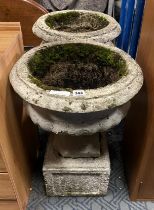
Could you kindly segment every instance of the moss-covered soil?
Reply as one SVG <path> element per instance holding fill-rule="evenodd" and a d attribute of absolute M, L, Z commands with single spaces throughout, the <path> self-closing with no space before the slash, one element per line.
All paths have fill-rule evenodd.
<path fill-rule="evenodd" d="M 61 31 L 70 32 L 87 32 L 99 30 L 107 26 L 109 23 L 105 18 L 94 14 L 85 14 L 74 11 L 70 12 L 60 14 L 56 14 L 52 16 L 49 15 L 45 21 L 48 26 L 53 29 Z"/>
<path fill-rule="evenodd" d="M 75 89 L 93 89 L 106 86 L 119 80 L 123 76 L 127 74 L 126 68 L 126 64 L 120 55 L 114 52 L 109 49 L 101 47 L 88 44 L 65 44 L 63 45 L 57 45 L 52 47 L 41 49 L 40 51 L 36 52 L 34 56 L 29 60 L 28 65 L 30 73 L 30 77 L 33 82 L 39 86 L 44 89 L 66 89 L 70 90 Z"/>

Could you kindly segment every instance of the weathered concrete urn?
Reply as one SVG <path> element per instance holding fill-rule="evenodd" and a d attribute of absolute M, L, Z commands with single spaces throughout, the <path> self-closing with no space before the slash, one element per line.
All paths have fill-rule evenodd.
<path fill-rule="evenodd" d="M 75 135 L 86 135 L 93 134 L 100 131 L 104 131 L 118 124 L 125 115 L 128 106 L 127 102 L 136 95 L 142 85 L 143 80 L 142 73 L 139 66 L 131 57 L 121 50 L 117 48 L 94 42 L 78 41 L 74 41 L 66 42 L 62 42 L 48 43 L 35 48 L 24 54 L 14 67 L 10 75 L 10 80 L 12 85 L 15 90 L 23 99 L 29 103 L 29 109 L 30 113 L 34 113 L 31 116 L 34 122 L 39 124 L 44 129 L 55 133 Z M 64 74 L 67 72 L 62 72 L 59 77 L 64 76 L 63 81 L 64 86 L 64 87 L 57 86 L 58 82 L 54 84 L 48 85 L 39 79 L 40 75 L 46 71 L 45 68 L 48 69 L 51 65 L 55 65 L 58 69 L 57 63 L 65 65 L 64 60 L 67 62 L 67 67 L 73 68 L 73 58 L 74 55 L 79 56 L 84 59 L 81 67 L 84 72 L 84 68 L 88 68 L 92 71 L 90 73 L 96 69 L 98 64 L 91 61 L 91 66 L 87 67 L 86 61 L 90 62 L 86 56 L 89 56 L 91 60 L 91 54 L 96 52 L 92 57 L 96 60 L 95 56 L 98 56 L 98 62 L 102 62 L 102 72 L 104 67 L 112 64 L 114 68 L 120 68 L 115 71 L 118 76 L 110 75 L 105 77 L 109 80 L 105 83 L 101 83 L 96 84 L 98 78 L 92 78 L 95 88 L 84 89 L 82 85 L 75 84 L 74 88 L 64 83 L 66 79 Z M 78 89 L 81 90 L 81 95 L 76 93 Z M 110 77 L 114 77 L 115 81 L 111 82 Z M 87 74 L 81 80 L 87 78 Z M 79 66 L 77 62 L 75 66 Z M 34 76 L 38 72 L 38 76 Z M 97 76 L 105 76 L 100 74 Z M 79 79 L 78 74 L 76 79 Z M 48 53 L 49 59 L 47 56 Z"/>
<path fill-rule="evenodd" d="M 42 128 L 56 134 L 49 142 L 45 158 L 43 170 L 46 186 L 46 193 L 51 196 L 86 195 L 101 195 L 106 193 L 108 185 L 110 172 L 110 162 L 106 143 L 104 137 L 98 133 L 103 132 L 120 123 L 127 113 L 129 106 L 129 102 L 139 91 L 143 83 L 142 71 L 138 65 L 131 57 L 121 50 L 115 47 L 88 40 L 78 39 L 73 41 L 69 40 L 58 41 L 51 43 L 47 43 L 35 48 L 24 54 L 13 68 L 10 75 L 10 81 L 14 89 L 27 103 L 27 108 L 32 120 Z"/>
<path fill-rule="evenodd" d="M 111 42 L 114 39 L 120 34 L 121 28 L 117 21 L 115 19 L 108 15 L 100 12 L 84 10 L 63 10 L 65 11 L 52 12 L 40 17 L 36 22 L 33 27 L 33 31 L 37 36 L 41 38 L 46 42 L 51 42 L 59 40 L 66 41 L 82 39 L 92 41 L 97 41 L 103 43 Z"/>

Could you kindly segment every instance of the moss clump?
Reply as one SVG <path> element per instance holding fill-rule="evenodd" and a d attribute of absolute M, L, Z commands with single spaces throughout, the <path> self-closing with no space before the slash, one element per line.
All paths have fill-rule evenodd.
<path fill-rule="evenodd" d="M 110 23 L 104 17 L 94 14 L 85 13 L 81 13 L 76 11 L 72 11 L 66 13 L 56 14 L 52 16 L 49 15 L 46 19 L 45 21 L 48 26 L 53 29 L 60 30 L 58 31 L 73 32 L 87 32 L 92 31 L 99 30 L 107 26 Z"/>
<path fill-rule="evenodd" d="M 53 28 L 57 27 L 61 25 L 65 25 L 69 24 L 69 23 L 74 21 L 78 18 L 79 18 L 80 15 L 81 14 L 75 11 L 73 12 L 69 12 L 60 14 L 56 14 L 53 16 L 54 15 L 50 16 L 50 14 L 46 19 L 45 21 L 47 25 L 51 28 Z"/>
<path fill-rule="evenodd" d="M 61 90 L 65 89 L 69 90 L 76 89 L 92 89 L 105 86 L 114 82 L 115 82 L 123 76 L 127 74 L 126 66 L 125 62 L 120 55 L 109 49 L 89 44 L 75 44 L 68 44 L 58 45 L 50 47 L 46 47 L 36 52 L 34 56 L 29 59 L 28 65 L 30 73 L 30 77 L 32 81 L 40 87 L 44 89 L 56 89 Z"/>
<path fill-rule="evenodd" d="M 41 80 L 40 80 L 35 77 L 33 77 L 30 73 L 29 75 L 29 79 L 35 84 L 39 87 L 45 90 L 52 90 L 63 91 L 65 91 L 63 90 L 68 91 L 72 93 L 73 91 L 73 89 L 69 88 L 62 88 L 58 87 L 50 86 L 43 84 Z"/>

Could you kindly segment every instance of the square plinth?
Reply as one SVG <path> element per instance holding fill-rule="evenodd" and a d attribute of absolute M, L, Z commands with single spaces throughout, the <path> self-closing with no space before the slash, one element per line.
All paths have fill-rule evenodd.
<path fill-rule="evenodd" d="M 87 195 L 92 196 L 101 195 L 105 195 L 107 192 L 109 182 L 110 170 L 110 163 L 108 150 L 105 138 L 101 138 L 101 153 L 100 157 L 96 158 L 75 158 L 77 159 L 69 158 L 65 158 L 59 155 L 53 148 L 52 142 L 50 138 L 48 143 L 43 168 L 43 172 L 45 183 L 46 188 L 46 192 L 48 196 L 85 196 Z"/>

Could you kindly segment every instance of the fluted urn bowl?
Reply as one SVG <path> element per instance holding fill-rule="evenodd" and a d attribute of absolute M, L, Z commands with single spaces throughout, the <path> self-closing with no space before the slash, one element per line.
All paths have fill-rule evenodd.
<path fill-rule="evenodd" d="M 91 41 L 76 40 L 78 41 L 64 41 L 51 43 L 47 43 L 38 47 L 34 48 L 23 55 L 13 68 L 10 75 L 10 81 L 14 89 L 27 103 L 27 107 L 32 120 L 41 127 L 46 130 L 56 133 L 75 135 L 87 135 L 106 130 L 120 123 L 120 122 L 125 116 L 129 107 L 129 102 L 139 91 L 143 83 L 143 79 L 142 72 L 138 64 L 127 54 L 120 49 Z"/>
<path fill-rule="evenodd" d="M 119 35 L 121 31 L 121 27 L 115 19 L 108 15 L 100 12 L 83 10 L 63 10 L 65 11 L 61 11 L 49 13 L 40 17 L 36 22 L 33 27 L 33 33 L 44 40 L 46 42 L 51 42 L 59 40 L 66 41 L 74 40 L 75 37 L 76 41 L 78 39 L 90 40 L 97 41 L 103 43 L 110 42 L 114 39 Z"/>

